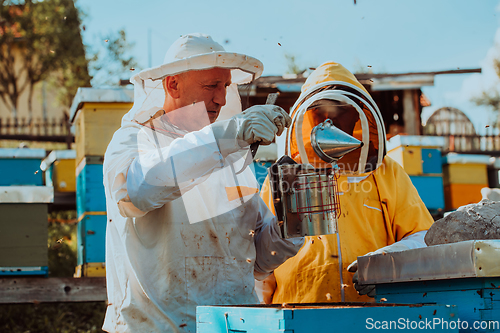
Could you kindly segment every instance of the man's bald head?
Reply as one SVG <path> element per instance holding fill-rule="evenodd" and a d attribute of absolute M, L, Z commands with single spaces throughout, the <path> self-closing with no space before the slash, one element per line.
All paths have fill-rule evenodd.
<path fill-rule="evenodd" d="M 231 73 L 230 69 L 220 68 L 213 68 L 207 70 L 191 71 L 172 76 L 166 77 L 163 81 L 163 86 L 166 94 L 164 109 L 166 113 L 199 102 L 204 102 L 210 122 L 213 123 L 216 119 L 222 107 L 226 102 L 226 89 L 231 83 Z"/>

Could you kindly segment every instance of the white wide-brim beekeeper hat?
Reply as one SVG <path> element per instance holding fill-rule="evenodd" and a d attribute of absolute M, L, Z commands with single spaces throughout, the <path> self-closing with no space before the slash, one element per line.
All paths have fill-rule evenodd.
<path fill-rule="evenodd" d="M 216 42 L 208 35 L 195 33 L 182 36 L 171 45 L 166 54 L 162 65 L 144 70 L 133 76 L 130 81 L 134 84 L 134 107 L 124 116 L 123 121 L 136 121 L 142 124 L 163 108 L 165 94 L 162 84 L 163 78 L 194 70 L 204 70 L 217 67 L 231 69 L 232 83 L 227 89 L 226 104 L 222 109 L 217 120 L 227 119 L 241 111 L 241 103 L 236 84 L 245 84 L 257 79 L 263 73 L 263 63 L 257 59 L 247 55 L 231 52 L 226 52 L 222 46 Z"/>

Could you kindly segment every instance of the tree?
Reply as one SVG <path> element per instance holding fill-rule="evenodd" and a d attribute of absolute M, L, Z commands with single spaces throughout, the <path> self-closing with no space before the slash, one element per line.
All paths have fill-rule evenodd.
<path fill-rule="evenodd" d="M 297 63 L 297 60 L 295 55 L 286 53 L 284 55 L 287 62 L 287 73 L 290 74 L 300 74 L 304 72 L 305 71 L 301 69 Z"/>
<path fill-rule="evenodd" d="M 493 127 L 500 128 L 500 93 L 496 87 L 492 87 L 482 92 L 483 93 L 479 96 L 471 99 L 472 102 L 479 106 L 484 106 L 489 107 L 494 114 L 496 118 L 495 122 Z M 493 66 L 496 74 L 500 79 L 500 59 L 493 59 Z"/>
<path fill-rule="evenodd" d="M 96 45 L 101 49 L 96 51 L 90 60 L 89 69 L 92 76 L 92 86 L 115 86 L 119 84 L 120 79 L 129 77 L 131 71 L 135 70 L 137 63 L 135 59 L 130 54 L 130 52 L 133 48 L 134 44 L 127 41 L 126 34 L 123 29 L 115 33 L 112 32 L 105 36 L 101 36 L 100 40 L 102 41 L 100 45 Z"/>
<path fill-rule="evenodd" d="M 55 80 L 63 88 L 60 97 L 64 104 L 69 106 L 78 86 L 89 86 L 88 62 L 85 56 L 85 51 L 80 33 L 80 14 L 73 0 L 48 0 L 36 2 L 31 0 L 18 1 L 6 0 L 1 0 L 0 15 L 0 97 L 12 110 L 13 115 L 17 117 L 17 112 L 20 94 L 27 89 L 29 93 L 28 110 L 31 119 L 33 88 L 35 84 L 55 74 Z"/>

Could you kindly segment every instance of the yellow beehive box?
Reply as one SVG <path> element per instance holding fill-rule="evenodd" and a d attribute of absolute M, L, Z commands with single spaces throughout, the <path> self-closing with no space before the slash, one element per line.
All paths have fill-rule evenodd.
<path fill-rule="evenodd" d="M 112 89 L 79 88 L 73 102 L 71 109 L 71 120 L 75 127 L 76 160 L 76 164 L 80 163 L 83 158 L 88 155 L 103 156 L 110 141 L 114 133 L 120 126 L 123 115 L 129 111 L 133 104 L 133 90 L 124 88 Z"/>
<path fill-rule="evenodd" d="M 43 160 L 40 167 L 45 173 L 46 186 L 53 186 L 55 192 L 76 192 L 75 164 L 76 152 L 75 150 L 54 150 Z"/>
<path fill-rule="evenodd" d="M 443 180 L 445 185 L 456 184 L 471 184 L 480 185 L 484 187 L 488 187 L 488 177 L 487 168 L 490 161 L 490 156 L 486 155 L 475 155 L 450 153 L 443 157 Z"/>
<path fill-rule="evenodd" d="M 387 155 L 400 164 L 409 175 L 422 175 L 425 173 L 423 169 L 423 163 L 424 159 L 422 153 L 422 149 L 441 149 L 444 145 L 444 138 L 433 136 L 413 136 L 397 135 L 388 140 L 387 145 Z"/>
<path fill-rule="evenodd" d="M 76 266 L 74 277 L 105 277 L 106 275 L 106 271 L 105 264 L 104 262 L 102 263 L 88 263 L 81 265 Z"/>
<path fill-rule="evenodd" d="M 407 174 L 412 175 L 423 175 L 422 164 L 422 155 L 420 147 L 409 147 L 398 147 L 388 152 L 388 156 L 395 160 L 397 162 L 403 167 Z"/>
<path fill-rule="evenodd" d="M 447 211 L 456 209 L 462 206 L 474 203 L 478 203 L 482 198 L 481 189 L 485 186 L 480 184 L 450 184 L 444 186 L 445 208 Z"/>

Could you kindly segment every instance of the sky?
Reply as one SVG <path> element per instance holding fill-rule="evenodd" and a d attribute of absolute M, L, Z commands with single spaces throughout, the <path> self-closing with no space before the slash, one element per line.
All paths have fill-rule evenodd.
<path fill-rule="evenodd" d="M 194 32 L 209 34 L 227 50 L 254 56 L 264 63 L 264 75 L 281 75 L 287 71 L 286 54 L 295 56 L 297 64 L 302 68 L 315 67 L 326 61 L 334 60 L 354 72 L 371 70 L 375 73 L 400 73 L 475 68 L 482 68 L 482 74 L 437 75 L 434 86 L 421 89 L 433 105 L 423 110 L 422 117 L 424 121 L 436 110 L 444 106 L 456 107 L 469 116 L 480 133 L 491 121 L 488 108 L 476 106 L 469 101 L 483 90 L 496 88 L 499 82 L 493 70 L 492 61 L 500 52 L 495 45 L 500 42 L 500 0 L 301 0 L 204 1 L 200 0 L 183 1 L 159 0 L 77 0 L 77 6 L 85 12 L 83 37 L 86 44 L 98 46 L 103 44 L 107 34 L 125 29 L 129 41 L 134 43 L 133 54 L 138 62 L 137 70 L 160 65 L 169 46 L 181 35 Z"/>

